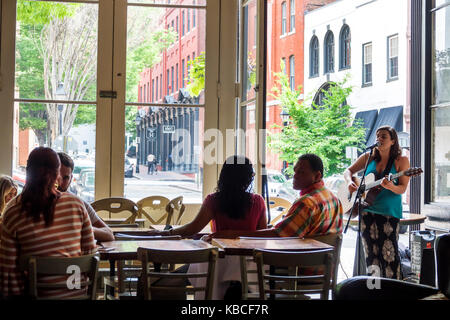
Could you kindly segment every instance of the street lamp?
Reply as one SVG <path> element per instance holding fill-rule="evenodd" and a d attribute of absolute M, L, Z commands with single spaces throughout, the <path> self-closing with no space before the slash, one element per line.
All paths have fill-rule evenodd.
<path fill-rule="evenodd" d="M 65 100 L 66 98 L 66 93 L 64 89 L 64 84 L 61 82 L 60 82 L 55 92 L 56 100 Z M 59 135 L 62 135 L 62 118 L 63 104 L 58 104 L 59 118 Z"/>
<path fill-rule="evenodd" d="M 282 110 L 280 114 L 280 115 L 282 122 L 283 126 L 282 131 L 284 130 L 284 127 L 288 125 L 289 118 L 289 114 L 282 106 Z M 287 167 L 287 162 L 284 160 L 283 159 L 282 170 L 284 174 L 284 171 Z"/>
<path fill-rule="evenodd" d="M 281 119 L 283 123 L 283 126 L 287 126 L 287 124 L 289 120 L 289 113 L 283 108 L 282 107 L 282 112 L 280 114 Z"/>
<path fill-rule="evenodd" d="M 135 172 L 138 173 L 140 173 L 139 166 L 139 153 L 138 153 L 140 141 L 140 132 L 139 127 L 141 122 L 141 118 L 138 113 L 135 118 L 136 130 L 137 137 L 136 140 L 136 168 Z"/>

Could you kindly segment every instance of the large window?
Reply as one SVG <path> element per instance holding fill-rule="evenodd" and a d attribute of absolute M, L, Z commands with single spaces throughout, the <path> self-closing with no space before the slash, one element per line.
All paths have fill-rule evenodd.
<path fill-rule="evenodd" d="M 281 35 L 285 35 L 287 31 L 287 13 L 286 2 L 283 2 L 281 5 Z"/>
<path fill-rule="evenodd" d="M 294 55 L 291 55 L 289 58 L 289 82 L 291 90 L 295 90 L 295 60 Z"/>
<path fill-rule="evenodd" d="M 341 30 L 340 35 L 340 69 L 345 69 L 350 68 L 351 63 L 350 60 L 351 54 L 350 56 L 351 50 L 351 42 L 350 29 L 348 25 L 344 25 Z"/>
<path fill-rule="evenodd" d="M 398 79 L 398 35 L 395 35 L 388 37 L 387 42 L 388 48 L 387 53 L 388 51 L 387 69 L 388 73 L 388 80 L 393 80 Z"/>
<path fill-rule="evenodd" d="M 310 67 L 310 77 L 315 77 L 319 75 L 319 42 L 317 37 L 313 36 L 310 42 L 310 59 L 309 63 Z"/>
<path fill-rule="evenodd" d="M 295 0 L 290 0 L 290 20 L 289 31 L 291 32 L 295 31 Z"/>
<path fill-rule="evenodd" d="M 328 31 L 325 36 L 324 47 L 324 73 L 330 73 L 334 72 L 334 36 L 332 32 Z"/>
<path fill-rule="evenodd" d="M 450 152 L 448 138 L 450 135 L 450 27 L 450 6 L 445 6 L 440 8 L 432 13 L 432 55 L 431 76 L 432 82 L 431 93 L 431 123 L 432 131 L 431 141 L 432 151 L 431 174 L 432 181 L 431 192 L 431 201 L 450 203 Z"/>
<path fill-rule="evenodd" d="M 372 85 L 372 43 L 368 43 L 363 45 L 363 73 L 362 77 L 363 77 L 362 85 L 364 86 L 368 86 Z"/>

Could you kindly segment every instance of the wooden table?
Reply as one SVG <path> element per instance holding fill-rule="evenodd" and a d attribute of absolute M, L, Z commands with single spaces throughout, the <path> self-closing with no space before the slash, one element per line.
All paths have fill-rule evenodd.
<path fill-rule="evenodd" d="M 199 240 L 183 239 L 181 240 L 153 240 L 131 241 L 117 241 L 103 242 L 99 248 L 98 251 L 100 255 L 100 259 L 109 261 L 110 265 L 110 276 L 113 280 L 115 276 L 115 269 L 116 261 L 127 260 L 137 260 L 137 251 L 138 247 L 157 249 L 180 251 L 198 249 L 202 249 L 213 248 L 209 243 Z M 110 296 L 114 296 L 114 288 L 111 288 Z"/>
<path fill-rule="evenodd" d="M 212 245 L 217 246 L 220 250 L 221 256 L 228 255 L 253 256 L 253 249 L 279 250 L 280 251 L 307 251 L 332 248 L 334 247 L 331 246 L 313 239 L 294 239 L 290 238 L 288 239 L 280 237 L 279 239 L 228 239 L 212 238 Z"/>
<path fill-rule="evenodd" d="M 108 225 L 119 224 L 123 224 L 127 219 L 128 218 L 102 218 L 103 221 Z M 136 219 L 135 222 L 136 223 L 140 226 L 138 227 L 144 228 L 144 226 L 146 219 Z"/>
<path fill-rule="evenodd" d="M 114 234 L 121 233 L 132 235 L 142 235 L 140 236 L 148 235 L 151 230 L 153 229 L 147 228 L 132 228 L 110 227 Z M 203 236 L 203 235 L 210 234 L 211 232 L 211 228 L 209 224 L 207 224 L 200 232 L 193 236 L 191 237 L 194 238 L 199 238 Z M 167 226 L 163 225 L 152 225 L 152 228 L 162 231 Z M 171 227 L 176 228 L 182 226 L 180 225 L 174 225 Z"/>
<path fill-rule="evenodd" d="M 409 213 L 403 213 L 403 216 L 399 223 L 401 225 L 412 225 L 424 223 L 424 222 L 427 218 L 427 216 L 419 214 Z M 350 220 L 350 225 L 357 226 L 358 224 L 358 217 L 355 217 Z M 344 216 L 344 224 L 345 226 L 348 220 L 348 216 Z"/>

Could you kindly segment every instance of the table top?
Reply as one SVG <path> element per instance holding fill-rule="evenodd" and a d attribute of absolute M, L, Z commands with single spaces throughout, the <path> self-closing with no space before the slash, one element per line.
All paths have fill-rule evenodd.
<path fill-rule="evenodd" d="M 409 225 L 420 224 L 422 223 L 426 220 L 427 216 L 419 214 L 409 213 L 402 213 L 403 217 L 404 218 L 400 219 L 399 225 Z M 358 223 L 358 219 L 359 218 L 355 217 L 351 219 L 350 224 L 353 225 L 357 225 Z M 348 215 L 344 215 L 344 223 L 347 223 L 348 217 Z"/>
<path fill-rule="evenodd" d="M 117 241 L 103 242 L 99 250 L 101 260 L 137 260 L 137 251 L 138 247 L 157 249 L 180 251 L 198 249 L 205 249 L 214 247 L 208 243 L 200 240 L 184 239 L 180 240 L 154 240 L 124 241 Z"/>
<path fill-rule="evenodd" d="M 121 223 L 125 222 L 128 218 L 102 218 L 103 221 L 110 223 Z M 136 220 L 135 218 L 135 223 L 144 222 L 146 221 L 146 219 L 138 218 Z"/>
<path fill-rule="evenodd" d="M 149 233 L 152 229 L 139 227 L 137 228 L 128 227 L 124 228 L 111 226 L 110 228 L 113 232 L 115 234 L 119 233 L 123 233 L 135 235 L 145 235 Z M 211 233 L 211 229 L 210 224 L 207 224 L 198 234 L 202 235 Z M 152 228 L 163 231 L 166 225 L 152 225 Z M 176 228 L 182 226 L 180 225 L 174 225 L 171 227 Z"/>
<path fill-rule="evenodd" d="M 305 251 L 334 248 L 331 246 L 313 239 L 294 239 L 290 238 L 286 239 L 281 238 L 277 239 L 228 239 L 212 238 L 212 245 L 219 247 L 227 255 L 242 255 L 249 256 L 253 255 L 253 249 L 257 248 L 258 249 L 276 250 L 285 251 Z"/>

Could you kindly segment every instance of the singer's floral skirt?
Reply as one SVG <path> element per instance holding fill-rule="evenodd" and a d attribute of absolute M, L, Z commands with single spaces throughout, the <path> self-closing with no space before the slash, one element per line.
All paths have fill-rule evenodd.
<path fill-rule="evenodd" d="M 399 227 L 399 219 L 394 217 L 371 213 L 365 211 L 362 213 L 361 230 L 362 240 L 366 256 L 366 260 L 367 270 L 369 275 L 395 279 L 401 279 L 400 260 L 398 249 Z"/>

